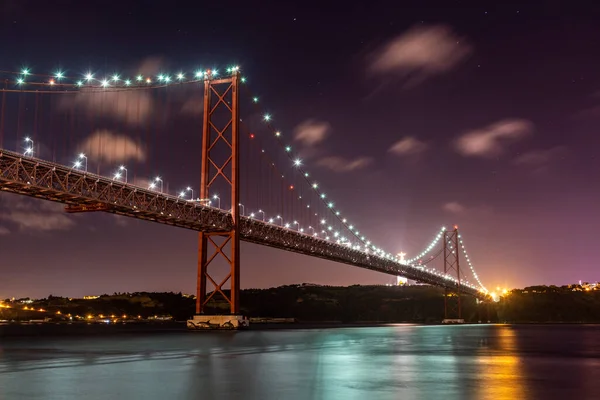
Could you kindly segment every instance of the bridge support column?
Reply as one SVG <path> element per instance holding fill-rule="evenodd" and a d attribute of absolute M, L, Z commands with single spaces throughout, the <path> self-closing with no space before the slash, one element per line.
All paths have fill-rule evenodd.
<path fill-rule="evenodd" d="M 236 329 L 245 323 L 239 316 L 240 250 L 239 221 L 239 112 L 238 89 L 239 73 L 220 79 L 214 79 L 209 71 L 204 81 L 204 108 L 200 200 L 223 209 L 231 208 L 231 229 L 226 231 L 199 232 L 196 315 L 193 320 L 188 321 L 188 327 L 194 329 Z M 230 315 L 204 315 L 207 305 L 216 296 L 221 296 L 229 305 Z M 229 266 L 229 272 L 219 282 L 212 277 L 209 268 L 217 259 Z M 230 286 L 229 295 L 223 286 Z M 218 194 L 213 190 L 224 190 Z"/>
<path fill-rule="evenodd" d="M 443 236 L 444 274 L 456 274 L 457 281 L 445 287 L 444 304 L 444 323 L 463 323 L 461 305 L 461 281 L 459 255 L 459 236 L 457 226 L 451 231 L 444 231 Z"/>

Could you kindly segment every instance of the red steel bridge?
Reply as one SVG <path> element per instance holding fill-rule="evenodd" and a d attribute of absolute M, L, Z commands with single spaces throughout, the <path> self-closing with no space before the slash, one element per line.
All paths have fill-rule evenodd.
<path fill-rule="evenodd" d="M 114 75 L 96 79 L 91 71 L 74 78 L 60 71 L 53 74 L 34 74 L 28 70 L 0 72 L 5 77 L 0 108 L 0 190 L 26 196 L 65 204 L 65 213 L 106 212 L 198 231 L 197 314 L 201 314 L 212 297 L 220 294 L 229 304 L 231 314 L 239 314 L 240 264 L 240 240 L 345 264 L 446 288 L 446 318 L 460 318 L 460 294 L 468 294 L 484 300 L 490 297 L 475 271 L 457 227 L 440 230 L 420 254 L 406 261 L 402 255 L 390 254 L 373 243 L 341 214 L 338 207 L 332 202 L 273 124 L 271 115 L 261 110 L 259 99 L 249 91 L 239 68 L 231 66 L 223 76 L 215 70 L 201 70 L 190 74 L 136 74 L 130 79 Z M 190 167 L 199 170 L 200 186 L 195 193 L 192 186 L 172 195 L 161 177 L 147 179 L 149 159 L 143 150 L 143 138 L 149 146 L 160 130 L 185 129 L 202 138 L 199 165 Z M 166 110 L 174 104 L 190 112 L 197 120 L 182 128 L 162 120 L 157 110 Z M 218 280 L 212 274 L 211 267 L 218 260 L 226 265 L 227 272 Z M 242 93 L 250 108 L 249 121 L 241 118 Z M 139 134 L 116 135 L 115 122 Z M 135 175 L 132 166 L 118 165 L 129 157 L 141 173 Z M 100 165 L 112 167 L 112 174 L 107 174 Z M 471 273 L 475 283 L 468 282 L 466 271 Z M 176 159 L 179 150 L 170 151 Z"/>

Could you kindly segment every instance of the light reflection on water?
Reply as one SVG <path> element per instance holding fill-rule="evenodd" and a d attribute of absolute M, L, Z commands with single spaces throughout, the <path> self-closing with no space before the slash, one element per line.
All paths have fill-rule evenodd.
<path fill-rule="evenodd" d="M 202 333 L 181 332 L 50 338 L 0 338 L 0 399 L 66 399 L 75 398 L 98 399 L 202 399 L 225 398 L 288 399 L 485 399 L 590 398 L 600 380 L 600 326 L 507 326 L 501 325 L 439 326 L 396 325 L 385 327 Z"/>

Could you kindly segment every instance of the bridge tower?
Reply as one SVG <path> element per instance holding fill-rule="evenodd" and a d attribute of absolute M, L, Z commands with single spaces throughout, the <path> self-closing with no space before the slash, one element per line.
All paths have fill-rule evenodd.
<path fill-rule="evenodd" d="M 458 322 L 462 319 L 461 306 L 461 300 L 460 296 L 461 292 L 459 252 L 459 240 L 458 227 L 456 225 L 452 231 L 443 231 L 443 248 L 444 274 L 456 274 L 457 280 L 456 284 L 451 287 L 446 286 L 444 300 L 444 317 L 446 322 Z"/>
<path fill-rule="evenodd" d="M 230 76 L 217 79 L 208 71 L 204 81 L 204 105 L 200 197 L 201 201 L 210 199 L 212 187 L 216 185 L 219 178 L 218 189 L 227 191 L 231 206 L 231 229 L 226 231 L 200 232 L 198 240 L 198 256 L 196 314 L 203 314 L 207 304 L 215 294 L 219 294 L 228 302 L 231 316 L 240 313 L 239 302 L 240 268 L 239 195 L 239 91 L 240 74 L 236 71 Z M 229 273 L 219 283 L 211 276 L 210 265 L 220 258 L 229 266 Z M 225 294 L 223 287 L 228 281 L 230 286 L 230 295 Z M 213 318 L 215 322 L 223 324 Z M 207 296 L 209 290 L 213 291 Z"/>

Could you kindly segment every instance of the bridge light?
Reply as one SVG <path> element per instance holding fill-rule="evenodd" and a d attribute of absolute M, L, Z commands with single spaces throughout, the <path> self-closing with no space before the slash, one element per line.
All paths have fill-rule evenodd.
<path fill-rule="evenodd" d="M 143 76 L 142 75 L 138 75 L 136 79 L 138 81 L 142 81 L 143 80 Z"/>
<path fill-rule="evenodd" d="M 264 120 L 268 122 L 269 121 L 270 121 L 272 117 L 268 114 L 265 114 L 263 118 Z"/>
<path fill-rule="evenodd" d="M 109 81 L 105 79 L 104 79 L 101 84 L 103 88 L 104 87 L 108 87 L 109 85 Z"/>
<path fill-rule="evenodd" d="M 204 75 L 204 72 L 202 71 L 198 71 L 195 73 L 195 77 L 200 78 Z"/>
<path fill-rule="evenodd" d="M 259 99 L 258 97 L 253 97 L 253 101 L 254 103 L 258 103 Z"/>
<path fill-rule="evenodd" d="M 18 84 L 21 85 L 24 83 L 24 79 L 22 78 L 18 78 L 17 81 Z"/>
<path fill-rule="evenodd" d="M 132 83 L 131 82 L 130 80 L 125 80 L 125 85 L 128 86 Z"/>
<path fill-rule="evenodd" d="M 55 75 L 56 80 L 57 79 L 61 79 L 64 78 L 64 73 L 62 71 L 58 71 Z"/>
<path fill-rule="evenodd" d="M 177 76 L 177 79 L 182 80 L 184 79 L 184 75 L 183 73 L 179 73 Z"/>
<path fill-rule="evenodd" d="M 300 159 L 296 159 L 295 161 L 294 159 L 294 166 L 296 166 L 297 167 L 302 165 L 302 161 Z"/>
<path fill-rule="evenodd" d="M 26 76 L 30 74 L 30 70 L 27 68 L 23 68 L 21 72 L 22 74 L 22 75 Z"/>
<path fill-rule="evenodd" d="M 113 74 L 112 80 L 116 82 L 119 81 L 119 75 L 115 74 L 114 76 Z"/>
<path fill-rule="evenodd" d="M 85 75 L 85 79 L 88 81 L 92 80 L 93 78 L 93 74 L 90 72 L 89 72 Z"/>

